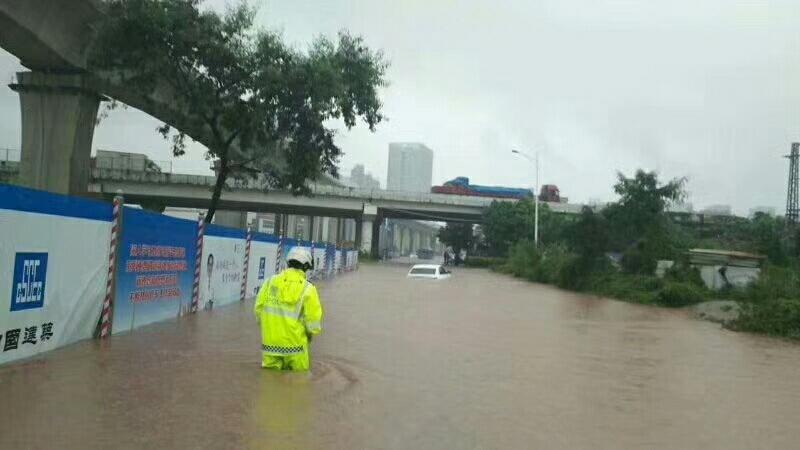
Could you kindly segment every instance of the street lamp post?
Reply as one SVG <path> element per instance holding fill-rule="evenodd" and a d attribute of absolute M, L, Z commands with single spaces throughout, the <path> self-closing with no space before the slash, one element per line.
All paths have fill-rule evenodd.
<path fill-rule="evenodd" d="M 539 237 L 538 239 L 539 231 L 538 233 L 539 223 L 539 163 L 538 152 L 536 153 L 534 159 L 525 153 L 514 149 L 512 149 L 512 153 L 519 155 L 523 157 L 531 162 L 535 164 L 536 172 L 534 192 L 535 204 L 535 212 L 534 235 L 534 243 L 538 248 Z"/>

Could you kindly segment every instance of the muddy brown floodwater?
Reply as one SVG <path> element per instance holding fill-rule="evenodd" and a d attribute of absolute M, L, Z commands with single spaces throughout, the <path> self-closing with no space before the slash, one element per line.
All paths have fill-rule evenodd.
<path fill-rule="evenodd" d="M 800 344 L 726 331 L 714 324 L 690 319 L 684 312 L 639 306 L 570 293 L 477 270 L 458 270 L 450 281 L 406 280 L 404 267 L 366 266 L 321 286 L 326 315 L 326 333 L 314 342 L 314 364 L 311 376 L 264 371 L 259 368 L 259 335 L 247 303 L 148 327 L 103 343 L 87 341 L 24 362 L 0 367 L 0 448 L 164 449 L 314 448 L 465 449 L 698 448 L 783 449 L 800 447 Z"/>

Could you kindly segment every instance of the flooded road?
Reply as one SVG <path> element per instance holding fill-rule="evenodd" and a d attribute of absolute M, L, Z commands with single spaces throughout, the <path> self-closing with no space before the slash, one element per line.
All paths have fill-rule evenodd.
<path fill-rule="evenodd" d="M 25 362 L 0 367 L 0 448 L 324 448 L 455 449 L 478 448 L 634 448 L 797 448 L 800 437 L 800 344 L 720 330 L 719 325 L 692 320 L 684 312 L 638 306 L 569 293 L 478 270 L 456 270 L 453 279 L 441 282 L 406 280 L 404 267 L 362 266 L 361 270 L 320 286 L 326 312 L 325 333 L 315 341 L 313 375 L 272 373 L 260 369 L 258 329 L 250 313 L 251 303 L 220 309 L 183 320 L 158 324 L 106 342 L 88 341 Z"/>

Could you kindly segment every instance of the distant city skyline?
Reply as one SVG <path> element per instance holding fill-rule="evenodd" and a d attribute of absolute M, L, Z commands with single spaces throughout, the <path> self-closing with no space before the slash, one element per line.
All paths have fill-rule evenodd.
<path fill-rule="evenodd" d="M 381 184 L 379 180 L 372 175 L 372 173 L 366 171 L 363 164 L 356 164 L 350 171 L 349 177 L 341 177 L 340 182 L 346 186 L 355 187 L 363 189 L 381 189 Z"/>
<path fill-rule="evenodd" d="M 389 143 L 389 151 L 387 177 L 387 189 L 392 190 L 414 192 L 429 192 L 432 185 L 432 171 L 434 152 L 424 144 L 408 142 Z"/>

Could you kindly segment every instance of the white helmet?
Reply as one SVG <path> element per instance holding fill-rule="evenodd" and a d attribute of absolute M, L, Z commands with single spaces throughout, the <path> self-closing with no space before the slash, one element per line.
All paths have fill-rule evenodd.
<path fill-rule="evenodd" d="M 289 252 L 287 256 L 287 262 L 292 260 L 296 261 L 301 264 L 307 265 L 309 268 L 313 267 L 313 262 L 312 257 L 310 253 L 307 249 L 300 247 L 293 247 Z"/>

